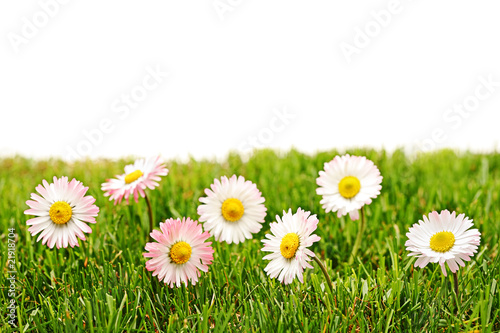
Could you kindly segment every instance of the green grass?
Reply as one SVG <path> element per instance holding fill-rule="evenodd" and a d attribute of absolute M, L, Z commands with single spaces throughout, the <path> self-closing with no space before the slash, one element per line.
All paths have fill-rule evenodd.
<path fill-rule="evenodd" d="M 500 188 L 500 154 L 483 155 L 442 151 L 410 159 L 400 151 L 390 154 L 383 151 L 353 150 L 348 153 L 366 156 L 375 162 L 384 177 L 380 196 L 366 209 L 367 226 L 358 255 L 352 266 L 347 264 L 357 230 L 358 223 L 323 212 L 315 191 L 318 171 L 339 152 L 332 151 L 310 156 L 293 151 L 280 155 L 268 150 L 257 151 L 246 163 L 237 154 L 230 154 L 224 163 L 192 160 L 188 163 L 166 162 L 170 172 L 157 189 L 149 192 L 156 224 L 170 217 L 189 216 L 197 220 L 198 199 L 215 178 L 239 174 L 256 183 L 265 198 L 268 214 L 261 232 L 242 244 L 214 243 L 214 261 L 197 285 L 170 289 L 145 269 L 144 247 L 148 233 L 147 209 L 143 198 L 136 204 L 115 206 L 104 197 L 99 185 L 106 179 L 120 173 L 132 159 L 119 161 L 91 160 L 70 164 L 55 160 L 39 161 L 21 158 L 0 159 L 0 189 L 1 265 L 4 274 L 0 275 L 2 315 L 0 321 L 1 332 L 12 332 L 6 315 L 8 302 L 7 228 L 16 228 L 17 315 L 20 332 L 221 332 L 441 332 L 500 332 L 499 255 L 500 214 L 498 209 Z M 95 198 L 100 211 L 92 232 L 79 248 L 52 250 L 36 241 L 27 230 L 26 202 L 41 180 L 63 175 L 81 180 Z M 423 269 L 415 268 L 404 246 L 408 228 L 431 211 L 443 209 L 464 213 L 473 219 L 482 236 L 479 252 L 459 272 L 460 295 L 454 293 L 452 276 L 444 277 L 435 263 Z M 316 232 L 322 239 L 311 248 L 325 263 L 334 284 L 334 294 L 330 294 L 319 266 L 306 270 L 303 284 L 297 281 L 286 287 L 265 274 L 261 240 L 269 230 L 269 224 L 285 209 L 299 207 L 316 213 L 320 221 Z"/>

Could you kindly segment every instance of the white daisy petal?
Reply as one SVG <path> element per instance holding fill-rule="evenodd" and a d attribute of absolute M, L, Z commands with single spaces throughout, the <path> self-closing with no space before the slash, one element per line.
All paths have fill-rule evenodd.
<path fill-rule="evenodd" d="M 210 236 L 209 232 L 204 232 L 200 224 L 196 221 L 189 218 L 183 218 L 182 221 L 179 219 L 168 219 L 164 223 L 160 223 L 160 231 L 154 229 L 150 236 L 158 242 L 153 242 L 147 243 L 145 249 L 150 252 L 142 253 L 145 258 L 152 258 L 146 262 L 146 270 L 154 272 L 151 274 L 171 287 L 179 287 L 183 282 L 186 286 L 190 280 L 193 285 L 195 285 L 200 275 L 199 269 L 207 273 L 208 267 L 212 262 L 214 250 L 211 246 L 212 242 L 205 242 Z"/>
<path fill-rule="evenodd" d="M 121 175 L 117 175 L 115 179 L 108 179 L 100 188 L 105 192 L 103 196 L 110 196 L 109 200 L 114 200 L 115 205 L 125 199 L 128 205 L 131 196 L 137 203 L 139 195 L 143 197 L 145 196 L 144 189 L 148 188 L 152 190 L 159 184 L 156 182 L 162 179 L 158 176 L 165 176 L 168 174 L 168 170 L 163 163 L 163 160 L 159 157 L 152 157 L 154 158 L 140 159 L 136 160 L 134 164 L 127 165 L 124 169 L 125 174 Z"/>
<path fill-rule="evenodd" d="M 347 155 L 341 156 L 337 156 L 331 161 L 324 164 L 324 171 L 319 171 L 319 176 L 316 180 L 318 187 L 316 191 L 318 195 L 322 195 L 322 199 L 320 202 L 326 212 L 336 212 L 339 218 L 348 214 L 353 221 L 359 219 L 359 215 L 358 210 L 366 204 L 370 204 L 372 200 L 380 194 L 382 178 L 378 169 L 373 162 L 363 157 Z"/>
<path fill-rule="evenodd" d="M 31 208 L 26 210 L 24 214 L 38 216 L 27 221 L 27 225 L 31 226 L 28 230 L 33 236 L 40 233 L 37 239 L 51 248 L 55 247 L 62 248 L 78 246 L 77 235 L 80 239 L 85 240 L 82 230 L 88 233 L 92 232 L 91 228 L 85 222 L 95 223 L 95 219 L 100 209 L 92 203 L 96 200 L 90 196 L 84 196 L 88 189 L 83 184 L 75 179 L 69 182 L 67 177 L 58 178 L 54 176 L 53 183 L 49 184 L 46 180 L 41 181 L 43 185 L 39 185 L 35 188 L 41 196 L 32 193 L 31 198 L 33 198 L 25 203 Z M 73 228 L 75 216 L 79 218 L 80 229 Z"/>
<path fill-rule="evenodd" d="M 464 261 L 469 261 L 471 256 L 476 252 L 480 242 L 480 232 L 476 229 L 468 229 L 474 225 L 463 213 L 457 216 L 455 212 L 451 213 L 447 210 L 443 210 L 439 214 L 435 211 L 430 213 L 428 217 L 424 215 L 422 220 L 412 226 L 407 234 L 408 240 L 405 244 L 407 250 L 411 252 L 408 256 L 418 256 L 415 266 L 424 267 L 430 262 L 440 264 L 443 274 L 447 275 L 445 264 L 447 264 L 450 270 L 454 273 L 458 270 L 460 266 L 465 266 Z"/>
<path fill-rule="evenodd" d="M 208 231 L 218 242 L 236 243 L 243 242 L 247 239 L 251 239 L 253 234 L 259 232 L 262 227 L 267 209 L 263 203 L 265 200 L 255 184 L 241 176 L 234 175 L 230 178 L 223 176 L 220 181 L 216 178 L 213 184 L 209 185 L 211 189 L 205 189 L 205 193 L 208 197 L 203 197 L 198 200 L 202 203 L 198 208 L 199 219 L 204 225 L 204 229 Z"/>
<path fill-rule="evenodd" d="M 283 217 L 276 216 L 276 222 L 270 224 L 272 235 L 268 234 L 265 235 L 267 239 L 262 240 L 264 246 L 262 252 L 272 252 L 262 258 L 271 262 L 263 269 L 272 278 L 277 278 L 281 283 L 290 284 L 296 277 L 303 283 L 303 272 L 305 268 L 313 268 L 308 262 L 315 254 L 307 248 L 321 238 L 311 233 L 316 230 L 318 222 L 316 215 L 310 215 L 310 213 L 298 208 L 297 213 L 293 215 L 291 209 L 287 212 L 283 211 Z"/>

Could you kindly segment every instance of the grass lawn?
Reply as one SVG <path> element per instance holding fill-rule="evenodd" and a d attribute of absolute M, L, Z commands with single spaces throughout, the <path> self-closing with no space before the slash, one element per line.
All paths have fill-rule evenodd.
<path fill-rule="evenodd" d="M 214 261 L 197 285 L 172 289 L 160 282 L 145 269 L 144 247 L 147 240 L 149 224 L 145 201 L 115 206 L 102 195 L 101 185 L 105 180 L 123 172 L 123 167 L 134 159 L 117 161 L 91 160 L 70 164 L 57 160 L 38 161 L 24 158 L 0 158 L 0 223 L 1 303 L 0 332 L 283 332 L 480 332 L 500 332 L 500 296 L 498 285 L 500 277 L 499 241 L 500 227 L 500 154 L 476 154 L 442 151 L 410 159 L 398 150 L 393 154 L 371 150 L 350 150 L 350 154 L 367 156 L 379 167 L 383 178 L 381 194 L 366 209 L 367 227 L 357 257 L 352 265 L 347 264 L 359 224 L 331 213 L 326 214 L 319 204 L 321 197 L 316 194 L 318 171 L 339 152 L 331 151 L 311 156 L 292 151 L 284 154 L 262 149 L 245 162 L 236 154 L 230 154 L 223 163 L 193 159 L 188 163 L 166 162 L 169 172 L 155 191 L 149 191 L 156 226 L 166 218 L 188 216 L 197 220 L 198 199 L 216 178 L 238 174 L 255 183 L 265 198 L 268 211 L 262 231 L 242 244 L 214 243 Z M 29 217 L 23 213 L 28 207 L 25 203 L 43 178 L 52 183 L 53 176 L 66 176 L 82 181 L 100 208 L 96 224 L 90 224 L 93 231 L 78 248 L 50 249 L 30 235 L 26 222 Z M 422 269 L 413 267 L 416 258 L 409 257 L 404 245 L 409 227 L 431 211 L 444 209 L 464 213 L 472 219 L 482 235 L 479 251 L 459 272 L 459 296 L 454 293 L 452 273 L 445 277 L 436 263 Z M 311 248 L 325 264 L 334 284 L 334 294 L 330 293 L 318 264 L 311 262 L 315 269 L 306 269 L 303 284 L 296 280 L 286 287 L 265 274 L 261 239 L 269 232 L 269 223 L 291 207 L 294 213 L 300 207 L 317 215 L 320 221 L 316 233 L 322 239 Z M 9 291 L 8 228 L 15 228 L 16 312 L 19 328 L 11 330 L 8 320 Z"/>

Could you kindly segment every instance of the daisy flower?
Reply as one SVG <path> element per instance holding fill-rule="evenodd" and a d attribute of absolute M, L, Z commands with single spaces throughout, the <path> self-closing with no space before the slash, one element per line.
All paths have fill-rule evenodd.
<path fill-rule="evenodd" d="M 153 276 L 158 276 L 158 279 L 173 288 L 174 284 L 178 288 L 183 282 L 187 287 L 189 279 L 194 286 L 200 275 L 199 271 L 208 272 L 208 266 L 212 263 L 214 250 L 211 246 L 212 242 L 205 242 L 210 236 L 208 232 L 203 232 L 202 227 L 198 222 L 189 218 L 183 218 L 182 221 L 179 219 L 167 219 L 164 223 L 160 223 L 160 231 L 154 229 L 151 233 L 151 237 L 157 242 L 151 242 L 146 244 L 145 249 L 150 252 L 142 254 L 147 258 L 153 258 L 146 262 L 146 269 L 153 272 Z"/>
<path fill-rule="evenodd" d="M 465 266 L 464 261 L 470 261 L 471 257 L 476 252 L 480 242 L 480 232 L 476 229 L 470 229 L 473 225 L 473 220 L 470 220 L 463 214 L 456 216 L 455 212 L 451 213 L 447 210 L 444 210 L 439 214 L 435 211 L 429 214 L 428 218 L 424 214 L 423 221 L 420 219 L 418 224 L 414 224 L 409 230 L 407 234 L 408 239 L 405 245 L 410 252 L 409 256 L 418 256 L 414 266 L 424 267 L 430 262 L 439 264 L 444 275 L 447 276 L 445 262 L 454 274 L 460 266 Z"/>
<path fill-rule="evenodd" d="M 54 182 L 50 184 L 45 180 L 41 181 L 43 185 L 37 185 L 36 190 L 40 195 L 32 192 L 31 199 L 25 202 L 30 208 L 23 213 L 37 217 L 28 220 L 27 225 L 32 226 L 27 230 L 34 236 L 40 233 L 36 241 L 43 239 L 42 244 L 52 248 L 56 245 L 58 249 L 62 247 L 67 248 L 69 244 L 72 248 L 79 245 L 77 237 L 82 240 L 86 240 L 84 233 L 91 233 L 92 229 L 86 223 L 96 223 L 95 219 L 100 209 L 94 204 L 95 200 L 92 196 L 85 196 L 89 187 L 84 187 L 82 183 L 74 179 L 68 183 L 68 177 L 53 178 Z"/>
<path fill-rule="evenodd" d="M 303 272 L 305 268 L 313 268 L 308 262 L 316 255 L 307 248 L 321 239 L 318 236 L 311 233 L 316 230 L 318 222 L 316 215 L 310 216 L 310 213 L 298 208 L 297 213 L 292 215 L 291 208 L 287 214 L 284 210 L 282 220 L 277 214 L 276 218 L 277 222 L 270 224 L 272 234 L 265 234 L 267 239 L 261 240 L 264 244 L 262 251 L 267 252 L 272 252 L 264 257 L 265 260 L 271 260 L 264 270 L 272 278 L 278 278 L 279 281 L 285 284 L 290 284 L 296 276 L 300 280 L 298 281 L 303 282 Z"/>
<path fill-rule="evenodd" d="M 244 177 L 234 175 L 229 179 L 224 175 L 220 181 L 216 178 L 210 189 L 204 189 L 207 197 L 203 197 L 198 200 L 204 204 L 199 206 L 197 211 L 200 216 L 200 222 L 204 222 L 204 229 L 208 231 L 218 241 L 225 241 L 228 243 L 239 243 L 252 238 L 252 234 L 258 232 L 261 228 L 265 218 L 267 208 L 262 204 L 265 200 L 261 195 L 255 184 L 250 181 L 245 181 Z"/>
<path fill-rule="evenodd" d="M 160 176 L 165 176 L 168 174 L 168 170 L 160 157 L 153 157 L 155 158 L 140 159 L 136 160 L 134 164 L 127 165 L 124 169 L 125 173 L 121 175 L 117 175 L 115 179 L 107 179 L 107 182 L 103 183 L 101 189 L 105 192 L 104 196 L 109 196 L 110 200 L 115 200 L 114 204 L 121 203 L 124 197 L 128 204 L 131 195 L 137 203 L 139 194 L 143 197 L 145 197 L 145 191 L 146 187 L 152 190 L 160 184 L 156 183 L 161 180 Z"/>
<path fill-rule="evenodd" d="M 346 155 L 342 156 L 337 156 L 331 161 L 324 164 L 324 171 L 319 171 L 319 176 L 316 181 L 319 186 L 316 191 L 318 195 L 322 195 L 323 199 L 320 202 L 327 213 L 331 211 L 336 212 L 338 217 L 344 216 L 349 213 L 351 220 L 359 220 L 359 214 L 358 210 L 366 204 L 370 204 L 372 200 L 380 194 L 382 178 L 379 169 L 375 166 L 373 162 L 363 157 Z"/>

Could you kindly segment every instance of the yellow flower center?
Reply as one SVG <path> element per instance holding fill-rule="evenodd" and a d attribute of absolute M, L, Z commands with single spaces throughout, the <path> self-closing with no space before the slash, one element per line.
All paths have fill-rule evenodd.
<path fill-rule="evenodd" d="M 280 251 L 284 258 L 288 259 L 293 258 L 299 246 L 299 238 L 297 234 L 295 233 L 287 233 L 282 239 L 280 246 Z"/>
<path fill-rule="evenodd" d="M 171 248 L 170 252 L 170 256 L 173 262 L 177 264 L 183 264 L 187 262 L 191 256 L 192 251 L 191 246 L 187 243 L 183 241 L 174 244 Z"/>
<path fill-rule="evenodd" d="M 431 237 L 430 242 L 430 248 L 434 251 L 443 253 L 449 251 L 453 246 L 455 242 L 455 238 L 453 233 L 448 231 L 443 231 L 435 234 Z"/>
<path fill-rule="evenodd" d="M 51 205 L 49 212 L 50 217 L 53 222 L 57 224 L 63 224 L 67 223 L 70 219 L 72 215 L 72 210 L 69 204 L 63 201 L 57 201 Z"/>
<path fill-rule="evenodd" d="M 243 216 L 244 212 L 244 207 L 241 201 L 235 198 L 231 198 L 225 200 L 222 205 L 222 209 L 221 209 L 223 217 L 228 221 L 234 222 L 237 221 Z"/>
<path fill-rule="evenodd" d="M 338 188 L 340 193 L 344 198 L 348 199 L 352 198 L 359 193 L 361 186 L 360 182 L 357 177 L 351 176 L 347 176 L 342 179 L 339 183 Z"/>
<path fill-rule="evenodd" d="M 128 184 L 129 184 L 135 181 L 144 174 L 143 173 L 141 170 L 136 170 L 130 173 L 125 176 L 125 183 Z"/>

